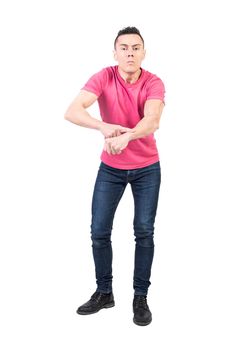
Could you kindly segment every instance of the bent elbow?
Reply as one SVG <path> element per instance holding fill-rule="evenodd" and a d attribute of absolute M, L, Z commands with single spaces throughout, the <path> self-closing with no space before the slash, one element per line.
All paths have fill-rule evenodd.
<path fill-rule="evenodd" d="M 70 116 L 68 114 L 64 114 L 64 119 L 70 121 Z"/>
<path fill-rule="evenodd" d="M 159 123 L 155 123 L 155 124 L 153 128 L 153 132 L 156 132 L 159 128 Z"/>

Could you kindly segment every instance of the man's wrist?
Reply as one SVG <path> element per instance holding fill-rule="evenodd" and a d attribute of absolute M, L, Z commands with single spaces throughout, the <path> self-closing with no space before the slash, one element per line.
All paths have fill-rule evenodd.
<path fill-rule="evenodd" d="M 129 131 L 125 134 L 129 134 L 128 135 L 129 142 L 133 140 L 134 140 L 134 132 L 133 131 Z"/>
<path fill-rule="evenodd" d="M 98 120 L 97 126 L 97 130 L 100 131 L 101 131 L 102 128 L 104 124 L 107 124 L 105 122 Z"/>

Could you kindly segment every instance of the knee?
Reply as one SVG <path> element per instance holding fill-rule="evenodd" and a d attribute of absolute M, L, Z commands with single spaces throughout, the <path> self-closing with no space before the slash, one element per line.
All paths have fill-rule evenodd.
<path fill-rule="evenodd" d="M 154 237 L 153 239 L 154 233 L 154 229 L 155 228 L 144 225 L 140 225 L 140 226 L 134 228 L 134 232 L 136 244 L 139 246 L 146 247 L 154 247 Z"/>
<path fill-rule="evenodd" d="M 94 218 L 93 216 L 92 221 L 90 227 L 91 231 L 91 235 L 94 236 L 106 236 L 111 235 L 112 227 L 112 223 L 111 223 L 106 220 L 104 220 L 100 218 Z"/>
<path fill-rule="evenodd" d="M 143 247 L 147 248 L 151 248 L 154 247 L 154 241 L 153 236 L 149 236 L 139 237 L 136 236 L 135 240 L 137 245 Z"/>
<path fill-rule="evenodd" d="M 98 236 L 92 235 L 91 237 L 92 243 L 92 247 L 97 249 L 106 248 L 110 246 L 111 244 L 110 236 Z"/>
<path fill-rule="evenodd" d="M 111 245 L 111 228 L 106 228 L 95 225 L 91 225 L 91 234 L 92 246 L 95 248 L 105 248 Z"/>
<path fill-rule="evenodd" d="M 112 225 L 108 223 L 104 222 L 100 220 L 93 220 L 90 226 L 91 234 L 93 236 L 107 236 L 111 235 L 112 229 Z"/>

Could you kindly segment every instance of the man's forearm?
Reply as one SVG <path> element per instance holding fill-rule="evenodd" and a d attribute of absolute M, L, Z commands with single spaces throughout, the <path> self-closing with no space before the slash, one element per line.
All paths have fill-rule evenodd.
<path fill-rule="evenodd" d="M 79 109 L 81 110 L 75 110 L 77 111 L 72 113 L 68 113 L 65 115 L 65 119 L 71 122 L 80 126 L 88 128 L 95 129 L 99 130 L 103 122 L 95 118 L 91 117 L 89 113 L 84 109 Z"/>
<path fill-rule="evenodd" d="M 155 117 L 150 117 L 146 116 L 148 117 L 143 117 L 140 122 L 138 122 L 136 126 L 129 132 L 130 141 L 147 136 L 148 135 L 155 132 L 159 127 L 159 123 Z"/>

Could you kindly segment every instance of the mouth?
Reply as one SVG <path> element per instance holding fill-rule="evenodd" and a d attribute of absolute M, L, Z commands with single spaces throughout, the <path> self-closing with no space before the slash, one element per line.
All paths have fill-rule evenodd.
<path fill-rule="evenodd" d="M 134 64 L 134 61 L 127 61 L 127 64 Z"/>

